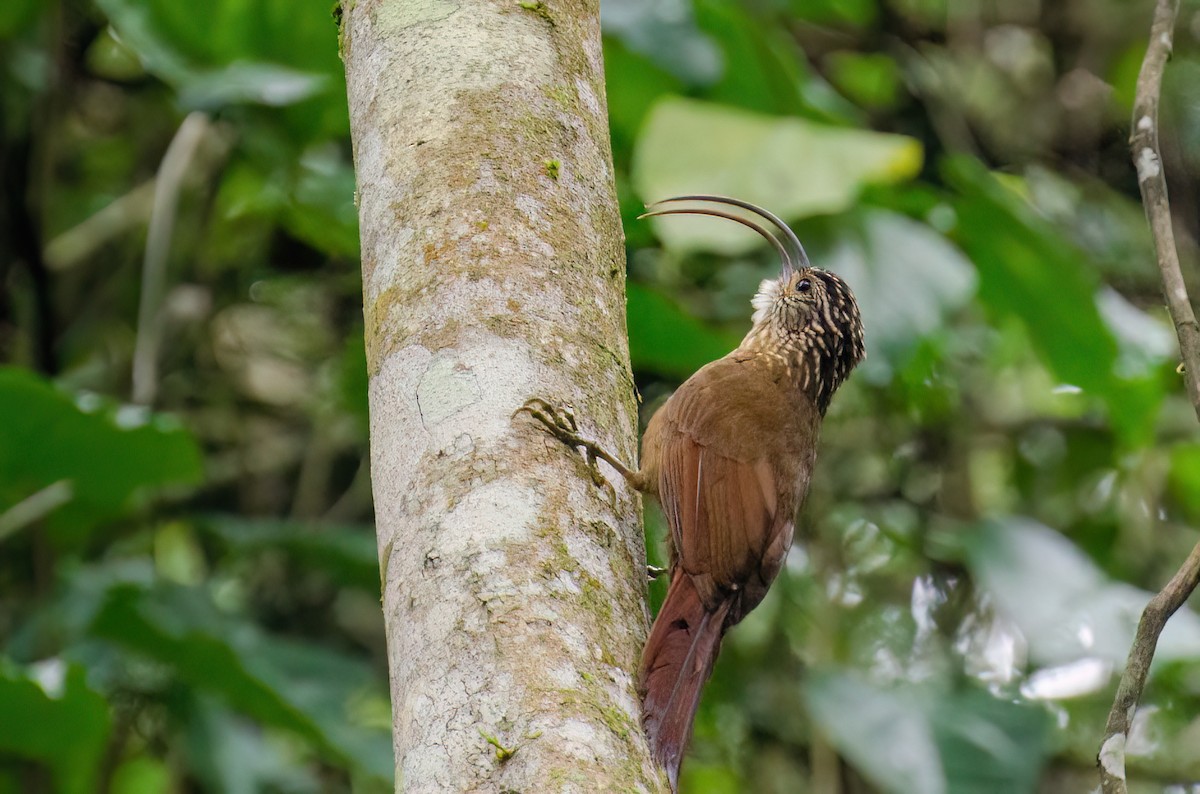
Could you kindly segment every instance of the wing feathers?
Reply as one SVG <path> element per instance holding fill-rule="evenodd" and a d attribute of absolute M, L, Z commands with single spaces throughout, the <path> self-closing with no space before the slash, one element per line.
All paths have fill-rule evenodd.
<path fill-rule="evenodd" d="M 711 610 L 720 599 L 719 593 L 760 573 L 758 569 L 764 554 L 774 539 L 772 532 L 780 503 L 780 489 L 765 459 L 743 462 L 726 457 L 680 433 L 675 433 L 663 447 L 659 494 L 672 531 L 678 562 L 686 572 L 695 576 L 710 575 L 713 587 L 699 586 L 701 598 Z"/>

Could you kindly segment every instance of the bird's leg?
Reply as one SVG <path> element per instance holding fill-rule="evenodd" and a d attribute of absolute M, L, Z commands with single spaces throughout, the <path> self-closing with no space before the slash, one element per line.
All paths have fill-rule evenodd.
<path fill-rule="evenodd" d="M 564 407 L 558 408 L 539 398 L 532 398 L 514 413 L 527 413 L 542 424 L 548 432 L 570 447 L 582 449 L 593 481 L 598 486 L 613 490 L 614 501 L 616 492 L 600 472 L 597 461 L 602 460 L 606 462 L 622 476 L 633 489 L 640 491 L 644 491 L 644 479 L 640 472 L 633 471 L 595 442 L 580 435 L 574 415 L 569 408 Z"/>

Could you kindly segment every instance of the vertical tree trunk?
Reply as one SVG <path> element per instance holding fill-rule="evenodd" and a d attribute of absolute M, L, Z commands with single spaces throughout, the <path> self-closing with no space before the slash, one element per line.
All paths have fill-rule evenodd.
<path fill-rule="evenodd" d="M 359 194 L 374 488 L 389 655 L 398 791 L 656 791 L 663 783 L 647 754 L 632 677 L 647 624 L 639 501 L 615 475 L 616 504 L 590 481 L 581 459 L 514 410 L 532 395 L 574 404 L 583 430 L 631 461 L 635 456 L 636 421 L 625 332 L 623 242 L 613 184 L 596 0 L 344 0 L 343 39 Z"/>

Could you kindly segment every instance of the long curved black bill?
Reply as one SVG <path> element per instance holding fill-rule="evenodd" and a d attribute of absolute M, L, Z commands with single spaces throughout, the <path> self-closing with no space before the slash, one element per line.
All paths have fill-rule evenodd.
<path fill-rule="evenodd" d="M 714 195 L 699 194 L 673 197 L 651 204 L 643 217 L 673 214 L 689 214 L 710 215 L 735 221 L 754 230 L 770 242 L 780 254 L 787 275 L 797 267 L 809 267 L 810 263 L 802 244 L 794 232 L 781 218 L 767 210 L 744 200 Z M 758 223 L 738 215 L 708 208 L 670 209 L 656 209 L 662 205 L 678 202 L 694 202 L 722 204 L 744 209 L 769 222 L 777 233 L 768 230 Z"/>

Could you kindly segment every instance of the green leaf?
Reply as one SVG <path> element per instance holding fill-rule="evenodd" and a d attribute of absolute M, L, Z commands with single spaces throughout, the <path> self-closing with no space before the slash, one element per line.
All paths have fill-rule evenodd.
<path fill-rule="evenodd" d="M 210 516 L 199 519 L 200 526 L 241 554 L 271 549 L 284 550 L 309 566 L 327 571 L 340 583 L 378 592 L 380 579 L 377 545 L 374 529 L 370 526 L 303 525 L 297 522 L 243 519 L 235 516 Z"/>
<path fill-rule="evenodd" d="M 864 319 L 868 355 L 863 367 L 865 373 L 874 380 L 885 380 L 891 369 L 904 366 L 917 343 L 945 328 L 949 317 L 969 301 L 976 287 L 976 273 L 970 262 L 957 249 L 929 227 L 900 215 L 880 210 L 862 213 L 851 233 L 840 235 L 838 245 L 822 259 L 822 265 L 844 277 L 853 289 Z"/>
<path fill-rule="evenodd" d="M 355 205 L 355 177 L 352 165 L 337 146 L 331 144 L 306 150 L 300 157 L 294 189 L 290 192 L 288 204 L 282 218 L 284 224 L 292 234 L 328 254 L 354 259 L 358 258 L 360 241 L 357 209 Z"/>
<path fill-rule="evenodd" d="M 139 756 L 130 759 L 119 766 L 114 772 L 111 787 L 112 794 L 158 794 L 172 789 L 172 773 L 167 764 L 160 760 L 149 756 Z"/>
<path fill-rule="evenodd" d="M 620 40 L 631 51 L 640 54 L 691 86 L 710 84 L 720 76 L 723 66 L 721 53 L 710 38 L 696 27 L 690 8 L 687 4 L 656 2 L 652 0 L 611 0 L 601 5 L 601 19 L 605 34 Z"/>
<path fill-rule="evenodd" d="M 326 75 L 309 73 L 274 64 L 238 62 L 223 68 L 194 74 L 181 84 L 180 101 L 185 107 L 211 109 L 233 104 L 254 103 L 275 107 L 293 104 L 310 98 L 327 89 L 329 79 Z"/>
<path fill-rule="evenodd" d="M 6 39 L 21 33 L 26 30 L 46 7 L 40 0 L 8 0 L 0 5 L 0 38 Z"/>
<path fill-rule="evenodd" d="M 851 26 L 859 28 L 869 25 L 875 20 L 880 12 L 878 5 L 870 0 L 788 0 L 789 10 L 799 19 L 826 26 Z"/>
<path fill-rule="evenodd" d="M 638 133 L 648 112 L 662 96 L 682 92 L 682 83 L 672 75 L 656 66 L 648 57 L 631 50 L 617 38 L 605 36 L 604 41 L 604 63 L 609 122 L 613 140 L 614 158 L 619 166 L 628 162 L 628 152 L 632 150 Z M 618 189 L 624 188 L 624 180 L 618 180 Z"/>
<path fill-rule="evenodd" d="M 1033 213 L 1022 198 L 973 161 L 962 157 L 948 160 L 943 169 L 947 179 L 962 194 L 953 202 L 958 221 L 952 236 L 974 261 L 980 276 L 980 298 L 993 313 L 1018 319 L 1025 327 L 1036 351 L 1050 370 L 1065 383 L 1078 387 L 1107 405 L 1111 424 L 1129 441 L 1145 440 L 1152 430 L 1163 393 L 1155 380 L 1148 378 L 1125 378 L 1117 376 L 1119 347 L 1097 304 L 1098 281 L 1081 253 Z M 1023 183 L 1009 176 L 1007 182 L 1020 190 Z"/>
<path fill-rule="evenodd" d="M 851 51 L 830 53 L 826 59 L 831 81 L 851 99 L 863 105 L 874 108 L 889 107 L 896 102 L 902 85 L 900 68 L 891 57 L 881 54 L 864 54 Z"/>
<path fill-rule="evenodd" d="M 996 792 L 1019 794 L 1035 791 L 1040 772 L 1050 749 L 1051 719 L 1039 706 L 999 699 L 977 689 L 942 691 L 922 685 L 900 685 L 884 688 L 847 673 L 829 671 L 812 676 L 804 688 L 812 718 L 835 747 L 866 777 L 882 790 L 894 794 L 992 794 Z"/>
<path fill-rule="evenodd" d="M 278 223 L 295 237 L 332 256 L 356 259 L 359 252 L 359 237 L 357 211 L 354 203 L 355 181 L 352 166 L 335 144 L 312 145 L 300 153 L 274 135 L 256 139 L 249 135 L 243 142 L 244 152 L 224 173 L 217 202 L 223 220 L 231 221 L 252 218 Z"/>
<path fill-rule="evenodd" d="M 97 0 L 97 5 L 105 12 L 117 33 L 120 41 L 138 55 L 144 67 L 168 82 L 182 81 L 188 76 L 189 62 L 176 48 L 177 42 L 158 28 L 155 10 L 152 4 L 136 3 L 129 0 Z"/>
<path fill-rule="evenodd" d="M 208 790 L 234 794 L 257 794 L 264 791 L 285 791 L 291 794 L 304 794 L 320 791 L 317 783 L 306 770 L 288 762 L 278 742 L 274 742 L 253 724 L 206 696 L 198 696 L 191 701 L 186 722 L 188 758 L 192 769 L 200 780 L 206 783 Z"/>
<path fill-rule="evenodd" d="M 330 17 L 328 0 L 213 0 L 203 3 L 179 3 L 172 0 L 97 0 L 122 42 L 137 54 L 145 68 L 177 90 L 184 108 L 202 108 L 250 102 L 270 106 L 291 105 L 268 116 L 270 124 L 282 124 L 303 142 L 344 135 L 348 128 L 343 70 L 338 54 L 337 28 Z"/>
<path fill-rule="evenodd" d="M 722 357 L 737 347 L 741 337 L 714 329 L 703 324 L 668 298 L 635 283 L 628 283 L 627 288 L 627 315 L 632 363 L 635 368 L 650 370 L 666 375 L 686 378 L 706 364 Z"/>
<path fill-rule="evenodd" d="M 266 635 L 250 624 L 219 613 L 201 590 L 161 584 L 150 587 L 127 580 L 109 588 L 91 626 L 92 634 L 167 666 L 184 684 L 220 696 L 231 707 L 266 724 L 295 732 L 338 761 L 349 764 L 375 778 L 391 780 L 392 757 L 389 737 L 385 731 L 367 728 L 351 719 L 350 711 L 354 702 L 381 685 L 367 665 L 320 646 Z"/>
<path fill-rule="evenodd" d="M 925 708 L 936 738 L 947 782 L 947 790 L 956 794 L 1019 794 L 1035 792 L 1042 767 L 1053 748 L 1052 722 L 1049 714 L 1036 705 L 998 698 L 978 689 L 969 689 L 925 701 Z"/>
<path fill-rule="evenodd" d="M 96 775 L 110 728 L 108 706 L 102 697 L 88 688 L 83 668 L 52 659 L 22 671 L 0 658 L 0 753 L 14 755 L 45 764 L 54 774 L 57 791 L 84 794 L 95 791 Z"/>
<path fill-rule="evenodd" d="M 1192 522 L 1200 521 L 1200 444 L 1178 444 L 1170 450 L 1170 471 L 1168 480 L 1171 496 L 1183 507 Z"/>
<path fill-rule="evenodd" d="M 1178 355 L 1178 345 L 1169 322 L 1158 319 L 1137 307 L 1115 290 L 1105 286 L 1096 295 L 1097 305 L 1102 317 L 1117 341 L 1119 352 L 1113 371 L 1117 377 L 1135 381 L 1156 378 L 1156 372 Z"/>
<path fill-rule="evenodd" d="M 214 0 L 201 4 L 176 3 L 171 0 L 98 0 L 98 4 L 126 43 L 142 56 L 150 70 L 170 81 L 183 77 L 179 71 L 226 66 L 239 61 L 274 63 L 298 70 L 336 77 L 341 71 L 337 47 L 337 29 L 329 14 L 329 3 L 324 0 Z"/>
<path fill-rule="evenodd" d="M 112 28 L 108 27 L 99 34 L 87 48 L 86 61 L 89 71 L 94 75 L 116 82 L 131 82 L 145 77 L 145 71 L 137 55 L 116 36 Z"/>
<path fill-rule="evenodd" d="M 1124 664 L 1141 612 L 1153 594 L 1121 582 L 1110 580 L 1095 563 L 1065 537 L 1030 519 L 1012 518 L 985 523 L 966 539 L 968 564 L 978 584 L 989 593 L 999 611 L 1016 625 L 1028 642 L 1031 660 L 1046 665 L 1060 665 L 1086 658 L 1107 659 L 1117 670 Z M 1200 616 L 1185 606 L 1170 619 L 1160 639 L 1154 663 L 1200 656 Z"/>
<path fill-rule="evenodd" d="M 812 676 L 804 686 L 810 714 L 825 736 L 860 772 L 882 790 L 891 794 L 945 794 L 948 790 L 933 730 L 914 698 L 877 688 L 850 675 L 833 672 Z"/>
<path fill-rule="evenodd" d="M 15 368 L 0 368 L 0 416 L 19 417 L 19 421 L 0 422 L 0 514 L 33 495 L 57 483 L 67 483 L 72 498 L 49 515 L 48 522 L 65 538 L 82 536 L 90 528 L 127 510 L 139 490 L 173 484 L 197 483 L 203 474 L 200 453 L 191 435 L 169 416 L 151 413 L 135 406 L 113 406 L 92 395 L 78 398 L 91 412 L 84 412 L 70 397 L 29 372 Z"/>
<path fill-rule="evenodd" d="M 792 32 L 773 15 L 765 14 L 747 4 L 731 3 L 726 0 L 693 0 L 697 22 L 701 30 L 716 41 L 727 65 L 719 82 L 705 88 L 707 99 L 761 112 L 805 117 L 833 123 L 862 122 L 861 113 L 827 85 L 820 75 L 811 69 Z"/>
<path fill-rule="evenodd" d="M 689 193 L 707 193 L 734 196 L 767 207 L 788 220 L 841 211 L 852 205 L 861 188 L 870 183 L 902 181 L 915 175 L 921 167 L 922 151 L 919 142 L 904 136 L 830 127 L 795 118 L 773 118 L 724 106 L 670 97 L 659 102 L 652 111 L 634 152 L 632 178 L 636 189 L 648 202 Z M 707 250 L 727 254 L 743 253 L 764 242 L 752 232 L 732 223 L 714 223 L 711 219 L 655 218 L 657 231 L 665 246 L 681 250 Z"/>
<path fill-rule="evenodd" d="M 1154 261 L 1152 234 L 1146 221 L 1144 210 L 1139 202 L 1099 180 L 1074 173 L 1068 177 L 1043 167 L 1028 167 L 1023 170 L 1018 192 L 1051 227 L 1085 254 L 1088 261 L 1108 283 L 1121 284 L 1132 278 L 1145 279 L 1157 284 L 1158 274 Z"/>

